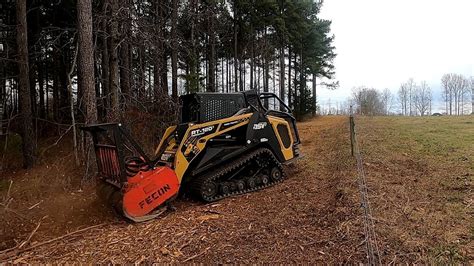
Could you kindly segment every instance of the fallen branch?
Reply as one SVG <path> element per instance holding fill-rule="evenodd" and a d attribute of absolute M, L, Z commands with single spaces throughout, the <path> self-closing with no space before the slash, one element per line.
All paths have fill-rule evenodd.
<path fill-rule="evenodd" d="M 20 244 L 17 245 L 11 248 L 5 249 L 1 251 L 0 250 L 0 254 L 4 254 L 14 250 L 16 249 L 20 249 L 29 242 L 34 234 L 35 234 L 39 227 L 41 223 L 41 219 L 36 227 L 30 234 L 27 239 Z M 42 218 L 45 219 L 46 216 Z"/>
<path fill-rule="evenodd" d="M 210 248 L 209 246 L 208 248 L 207 248 L 203 251 L 202 252 L 192 256 L 188 258 L 181 262 L 184 262 L 182 263 L 187 262 L 196 258 L 202 255 L 207 252 Z"/>
<path fill-rule="evenodd" d="M 73 125 L 71 125 L 64 133 L 60 135 L 58 139 L 51 145 L 42 150 L 41 155 L 42 158 L 46 151 L 47 151 L 51 148 L 57 145 L 61 140 L 71 129 L 72 127 L 73 129 Z"/>
<path fill-rule="evenodd" d="M 7 208 L 10 201 L 10 196 L 12 184 L 13 184 L 13 180 L 10 180 L 9 188 L 8 189 L 6 195 L 4 199 L 4 203 Z"/>
<path fill-rule="evenodd" d="M 106 223 L 96 225 L 77 230 L 59 237 L 54 238 L 43 242 L 38 243 L 29 247 L 23 249 L 19 248 L 14 250 L 8 251 L 0 257 L 0 261 L 3 260 L 7 260 L 7 259 L 18 255 L 21 253 L 34 249 L 38 247 L 58 241 L 73 235 L 87 231 L 96 228 L 100 227 L 106 224 Z"/>
<path fill-rule="evenodd" d="M 30 210 L 36 207 L 44 201 L 42 199 L 41 201 L 35 204 L 28 208 L 28 210 Z"/>
<path fill-rule="evenodd" d="M 41 220 L 36 227 L 30 234 L 26 240 L 19 245 L 18 249 L 22 249 L 26 244 L 28 244 L 31 239 L 36 232 L 39 228 L 41 224 Z"/>

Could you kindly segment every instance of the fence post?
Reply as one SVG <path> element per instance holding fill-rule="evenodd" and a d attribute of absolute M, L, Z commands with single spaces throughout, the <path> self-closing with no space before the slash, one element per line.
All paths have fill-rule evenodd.
<path fill-rule="evenodd" d="M 349 118 L 350 128 L 350 132 L 351 150 L 351 154 L 354 158 L 354 151 L 355 133 L 355 125 L 354 123 L 353 108 L 351 104 L 350 109 L 350 114 Z"/>

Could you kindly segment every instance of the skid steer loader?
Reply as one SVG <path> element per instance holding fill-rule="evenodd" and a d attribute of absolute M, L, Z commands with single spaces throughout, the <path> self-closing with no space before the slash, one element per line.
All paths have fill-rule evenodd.
<path fill-rule="evenodd" d="M 89 125 L 81 128 L 91 133 L 94 145 L 98 170 L 98 180 L 97 193 L 125 217 L 137 222 L 148 220 L 154 218 L 166 210 L 170 202 L 180 194 L 190 195 L 206 202 L 211 202 L 231 196 L 259 190 L 282 181 L 283 177 L 282 165 L 298 157 L 300 141 L 295 119 L 291 114 L 290 108 L 273 93 L 258 93 L 253 90 L 235 93 L 196 93 L 181 96 L 180 124 L 167 128 L 156 150 L 154 159 L 149 158 L 121 123 L 116 123 Z M 279 108 L 272 109 L 265 107 L 271 99 Z"/>

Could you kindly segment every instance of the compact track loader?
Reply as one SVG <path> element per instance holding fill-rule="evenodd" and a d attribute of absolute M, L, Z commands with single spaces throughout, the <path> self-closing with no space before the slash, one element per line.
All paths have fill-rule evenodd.
<path fill-rule="evenodd" d="M 180 194 L 190 195 L 206 202 L 211 202 L 231 196 L 259 190 L 282 181 L 283 177 L 282 165 L 300 156 L 298 146 L 300 142 L 295 120 L 286 104 L 273 93 L 256 93 L 254 90 L 236 93 L 197 93 L 181 96 L 181 117 L 180 124 L 167 128 L 155 153 L 156 159 L 150 159 L 124 128 L 119 123 L 89 125 L 82 129 L 91 133 L 93 139 L 98 169 L 98 194 L 127 218 L 137 222 L 154 218 L 166 210 L 170 202 Z M 273 99 L 278 106 L 279 111 L 266 108 L 268 101 Z"/>

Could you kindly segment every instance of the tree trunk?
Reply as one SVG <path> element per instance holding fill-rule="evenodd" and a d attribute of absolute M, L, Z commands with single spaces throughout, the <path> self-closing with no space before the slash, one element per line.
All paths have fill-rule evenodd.
<path fill-rule="evenodd" d="M 45 118 L 48 119 L 49 117 L 49 111 L 50 113 L 49 106 L 50 108 L 49 101 L 49 68 L 47 67 L 45 67 L 44 75 L 45 83 L 45 98 L 46 96 L 45 103 Z"/>
<path fill-rule="evenodd" d="M 269 67 L 268 60 L 266 57 L 266 53 L 263 59 L 263 80 L 264 84 L 263 85 L 263 91 L 265 92 L 269 92 Z M 269 104 L 269 103 L 268 99 L 265 99 L 264 101 L 264 105 L 268 110 Z"/>
<path fill-rule="evenodd" d="M 243 69 L 242 65 L 245 64 L 245 60 L 244 59 L 242 64 L 242 60 L 239 58 L 239 87 L 239 91 L 243 91 L 244 89 L 243 84 L 244 86 L 243 81 Z"/>
<path fill-rule="evenodd" d="M 263 60 L 263 80 L 264 92 L 268 92 L 269 90 L 269 69 L 267 43 L 267 29 L 265 25 L 264 34 L 264 43 L 265 49 L 263 52 L 262 58 Z M 266 106 L 268 109 L 268 101 L 269 100 L 265 101 Z"/>
<path fill-rule="evenodd" d="M 161 82 L 164 94 L 167 95 L 169 95 L 168 79 L 168 54 L 166 49 L 164 45 L 163 48 L 163 52 L 162 61 L 161 66 L 162 64 Z"/>
<path fill-rule="evenodd" d="M 29 83 L 28 66 L 28 50 L 27 31 L 26 8 L 26 0 L 17 0 L 16 12 L 17 28 L 17 35 L 16 37 L 18 53 L 19 83 L 19 92 L 22 120 L 22 140 L 23 162 L 23 168 L 30 168 L 36 164 L 36 144 L 34 136 L 32 114 Z"/>
<path fill-rule="evenodd" d="M 294 74 L 293 79 L 294 77 L 293 84 L 293 91 L 292 89 L 293 95 L 293 105 L 296 112 L 298 112 L 300 107 L 299 105 L 298 88 L 298 81 L 300 77 L 298 77 L 298 71 L 300 71 L 300 69 L 298 69 L 302 66 L 298 66 L 297 62 L 298 56 L 297 57 L 297 53 L 296 49 L 293 55 L 294 55 L 294 60 L 293 64 Z"/>
<path fill-rule="evenodd" d="M 101 41 L 102 48 L 101 61 L 101 91 L 100 96 L 102 97 L 100 114 L 102 118 L 105 117 L 108 107 L 109 102 L 107 98 L 109 91 L 109 56 L 108 33 L 107 20 L 108 16 L 107 10 L 108 2 L 104 0 L 103 4 L 101 28 L 102 32 Z"/>
<path fill-rule="evenodd" d="M 29 77 L 30 99 L 33 118 L 35 118 L 38 116 L 36 102 L 36 65 L 35 60 L 32 56 L 32 58 L 29 58 L 29 73 L 28 71 Z M 32 52 L 35 53 L 35 51 Z"/>
<path fill-rule="evenodd" d="M 163 60 L 164 38 L 164 26 L 163 7 L 161 1 L 155 1 L 155 11 L 157 28 L 156 29 L 156 35 L 155 42 L 156 40 L 154 55 L 155 56 L 154 61 L 154 71 L 153 75 L 154 83 L 154 90 L 155 98 L 162 94 L 164 89 L 164 85 L 162 81 L 162 74 L 163 70 L 166 66 L 163 65 Z"/>
<path fill-rule="evenodd" d="M 92 37 L 92 0 L 81 0 L 77 2 L 78 32 L 79 57 L 78 66 L 78 85 L 81 89 L 83 93 L 83 100 L 85 115 L 85 123 L 90 124 L 97 123 L 97 113 L 95 89 L 94 76 L 94 62 L 93 55 L 94 57 Z"/>
<path fill-rule="evenodd" d="M 120 78 L 121 92 L 123 99 L 125 109 L 126 108 L 131 96 L 130 93 L 131 89 L 130 72 L 130 42 L 129 38 L 130 34 L 130 27 L 131 19 L 130 15 L 127 10 L 125 15 L 122 20 L 121 31 L 122 40 L 120 47 Z M 130 3 L 128 0 L 122 0 L 122 4 L 129 7 Z"/>
<path fill-rule="evenodd" d="M 280 90 L 279 94 L 282 101 L 285 102 L 285 63 L 284 46 L 285 45 L 281 44 L 280 51 L 279 60 L 280 58 L 280 82 L 279 84 Z M 280 106 L 280 110 L 284 110 L 284 106 Z"/>
<path fill-rule="evenodd" d="M 226 58 L 227 63 L 226 66 L 226 73 L 225 77 L 226 81 L 226 92 L 230 92 L 230 87 L 229 89 L 230 83 L 230 71 L 229 60 L 230 54 L 229 57 Z M 474 108 L 473 111 L 474 113 Z"/>
<path fill-rule="evenodd" d="M 214 18 L 214 2 L 213 4 L 212 2 L 208 4 L 208 34 L 209 38 L 208 45 L 208 70 L 207 74 L 209 79 L 209 83 L 207 84 L 206 91 L 211 92 L 215 92 L 216 90 L 216 86 L 215 73 L 216 69 L 215 46 L 215 41 Z"/>
<path fill-rule="evenodd" d="M 273 93 L 277 94 L 276 89 L 276 60 L 273 59 L 272 62 L 272 91 Z M 275 108 L 275 107 L 276 106 L 272 107 Z"/>
<path fill-rule="evenodd" d="M 222 57 L 221 60 L 221 84 L 222 92 L 225 92 L 225 85 L 224 76 L 225 66 L 224 68 L 225 64 L 224 57 Z"/>
<path fill-rule="evenodd" d="M 130 47 L 129 43 L 126 41 L 121 44 L 120 51 L 120 77 L 121 93 L 123 98 L 123 102 L 127 103 L 130 102 L 131 92 L 130 69 L 131 68 L 130 61 Z"/>
<path fill-rule="evenodd" d="M 70 70 L 67 75 L 68 84 L 67 89 L 68 87 L 69 105 L 69 110 L 71 119 L 73 138 L 73 147 L 75 158 L 76 166 L 80 165 L 79 164 L 78 150 L 77 139 L 76 123 L 74 110 L 73 91 L 72 76 L 73 72 L 76 67 L 76 64 L 78 52 L 78 46 L 76 46 L 76 50 L 75 51 L 73 61 Z M 75 44 L 78 45 L 80 44 Z"/>
<path fill-rule="evenodd" d="M 242 85 L 243 83 L 243 89 L 242 87 L 241 91 L 245 91 L 246 89 L 246 61 L 244 58 L 243 63 L 243 80 Z"/>
<path fill-rule="evenodd" d="M 142 42 L 137 46 L 138 52 L 138 67 L 139 71 L 137 75 L 138 75 L 137 99 L 140 101 L 145 98 L 145 70 L 145 59 L 144 50 L 145 50 L 143 42 Z"/>
<path fill-rule="evenodd" d="M 55 72 L 54 74 L 53 72 L 53 101 L 52 105 L 53 111 L 53 120 L 56 122 L 60 121 L 59 120 L 59 78 L 58 76 L 59 72 L 58 68 L 59 64 L 59 51 L 55 50 L 53 55 L 54 59 L 55 67 L 54 66 Z"/>
<path fill-rule="evenodd" d="M 305 75 L 304 70 L 303 59 L 304 61 L 303 52 L 303 47 L 301 47 L 300 52 L 300 73 L 299 96 L 298 98 L 300 115 L 303 111 L 302 100 L 303 102 L 302 97 L 304 96 L 304 92 L 306 88 L 306 73 Z"/>
<path fill-rule="evenodd" d="M 317 85 L 316 74 L 313 74 L 312 87 L 312 92 L 314 105 L 313 116 L 316 115 L 317 99 L 317 93 L 316 89 Z"/>
<path fill-rule="evenodd" d="M 474 116 L 474 77 L 471 77 L 470 83 L 471 85 L 471 114 L 473 114 Z"/>
<path fill-rule="evenodd" d="M 267 36 L 267 30 L 265 25 L 264 36 L 264 38 L 265 48 L 263 56 L 263 72 L 264 78 L 263 80 L 264 84 L 264 92 L 269 92 L 269 66 L 268 57 Z M 268 99 L 265 99 L 264 104 L 264 105 L 268 110 L 269 104 L 269 103 Z"/>
<path fill-rule="evenodd" d="M 446 114 L 448 114 L 448 109 L 449 111 L 448 106 L 448 89 L 446 86 L 445 91 L 445 102 Z"/>
<path fill-rule="evenodd" d="M 234 87 L 235 85 L 234 91 L 237 92 L 239 84 L 238 69 L 239 64 L 238 59 L 238 14 L 236 5 L 238 0 L 234 0 L 234 9 L 235 7 L 234 15 L 234 38 L 233 36 L 234 42 Z"/>
<path fill-rule="evenodd" d="M 37 63 L 39 64 L 38 73 L 39 93 L 39 100 L 38 113 L 40 118 L 44 119 L 45 117 L 45 98 L 44 100 L 45 95 L 45 91 L 44 74 L 44 67 L 41 65 L 43 64 Z"/>
<path fill-rule="evenodd" d="M 255 49 L 254 38 L 252 34 L 251 39 L 251 49 L 250 66 L 250 90 L 254 89 L 254 75 L 255 53 Z M 251 32 L 253 32 L 253 28 L 252 27 Z"/>
<path fill-rule="evenodd" d="M 7 82 L 5 70 L 5 65 L 1 63 L 0 68 L 0 75 L 2 75 L 0 79 L 0 134 L 3 135 L 4 133 L 4 129 L 3 120 L 6 119 L 5 115 L 7 111 L 6 96 L 6 82 Z M 0 169 L 2 168 L 0 165 Z"/>
<path fill-rule="evenodd" d="M 66 123 L 70 122 L 71 117 L 70 116 L 69 108 L 70 104 L 70 99 L 68 89 L 68 75 L 67 71 L 70 67 L 68 63 L 70 62 L 70 58 L 69 51 L 64 49 L 62 50 L 58 50 L 59 55 L 59 84 L 58 82 L 59 88 L 59 116 L 60 122 Z M 64 42 L 64 40 L 61 41 Z"/>
<path fill-rule="evenodd" d="M 118 47 L 118 9 L 119 9 L 117 0 L 110 0 L 111 13 L 110 20 L 111 18 L 110 27 L 110 33 L 109 56 L 109 73 L 109 77 L 110 109 L 108 110 L 107 119 L 110 122 L 116 122 L 120 119 L 119 96 L 119 90 L 120 86 L 119 81 Z"/>
<path fill-rule="evenodd" d="M 171 63 L 172 65 L 172 97 L 177 100 L 178 94 L 178 89 L 177 82 L 178 76 L 177 72 L 178 68 L 177 64 L 178 58 L 177 59 L 178 53 L 177 49 L 178 45 L 177 30 L 177 25 L 178 1 L 180 0 L 172 0 L 172 19 L 171 23 L 172 23 L 171 27 L 172 55 Z"/>
<path fill-rule="evenodd" d="M 291 61 L 291 48 L 289 48 L 288 51 L 288 86 L 288 106 L 291 108 L 293 108 L 292 99 L 291 78 L 291 68 L 292 70 Z"/>

